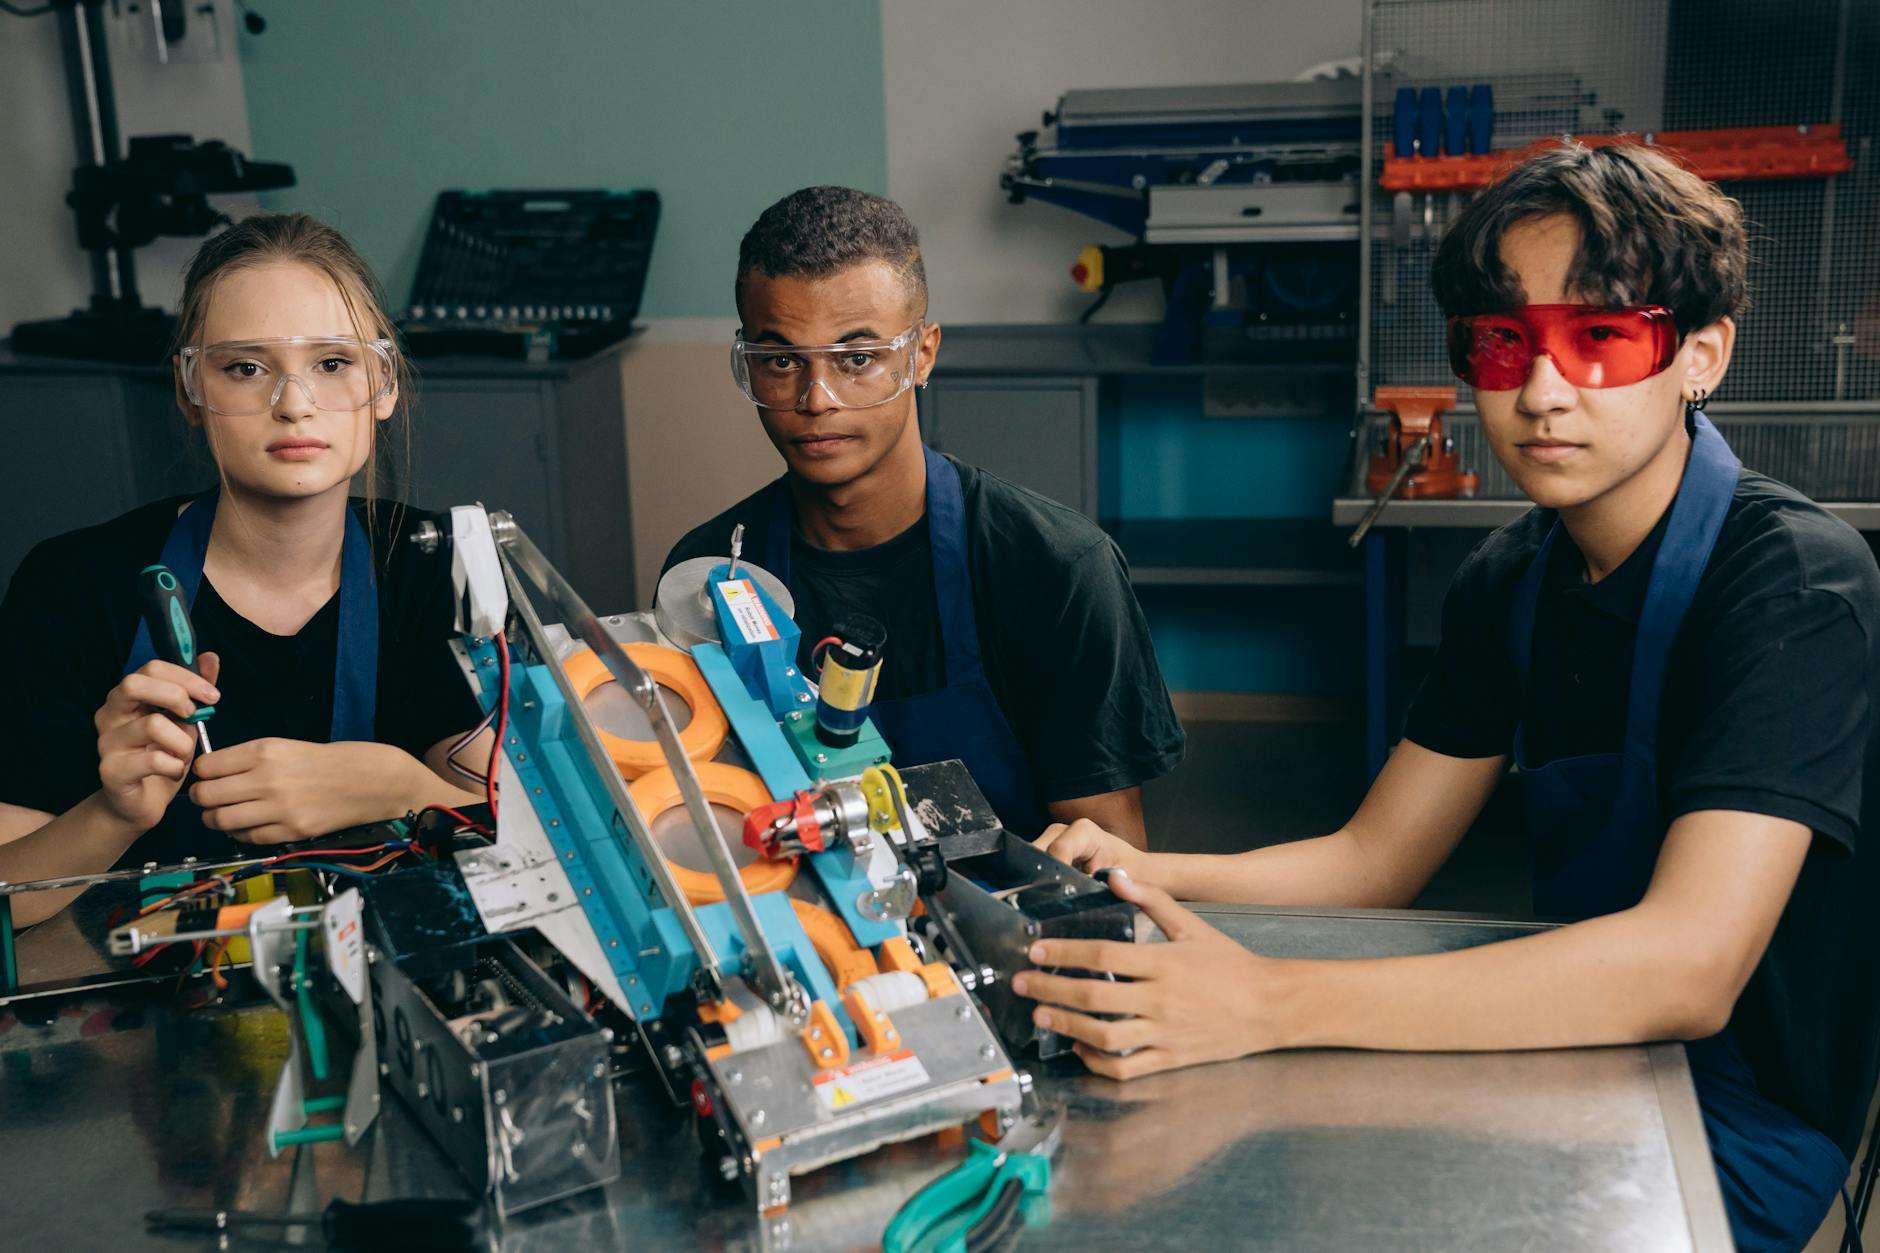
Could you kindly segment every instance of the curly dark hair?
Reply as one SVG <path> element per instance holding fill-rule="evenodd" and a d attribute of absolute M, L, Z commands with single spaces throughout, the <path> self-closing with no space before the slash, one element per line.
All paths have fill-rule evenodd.
<path fill-rule="evenodd" d="M 1567 213 L 1577 221 L 1582 237 L 1569 274 L 1569 286 L 1588 300 L 1612 306 L 1659 305 L 1671 310 L 1681 335 L 1747 309 L 1749 248 L 1740 205 L 1715 186 L 1647 146 L 1617 145 L 1594 148 L 1567 141 L 1523 161 L 1473 199 L 1444 235 L 1432 265 L 1432 284 L 1437 301 L 1447 316 L 1471 315 L 1517 306 L 1525 301 L 1519 285 L 1500 259 L 1500 240 L 1511 226 L 1538 217 Z"/>
<path fill-rule="evenodd" d="M 824 277 L 862 261 L 879 260 L 892 265 L 906 284 L 915 309 L 924 317 L 927 304 L 927 285 L 917 230 L 897 203 L 882 197 L 847 187 L 821 186 L 799 189 L 768 207 L 744 236 L 740 244 L 737 286 L 740 297 L 745 277 L 755 271 L 770 277 Z"/>

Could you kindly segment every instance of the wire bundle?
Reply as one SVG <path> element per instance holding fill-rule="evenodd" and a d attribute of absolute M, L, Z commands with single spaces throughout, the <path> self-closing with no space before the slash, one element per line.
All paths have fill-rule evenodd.
<path fill-rule="evenodd" d="M 453 744 L 446 757 L 447 763 L 456 774 L 483 788 L 494 819 L 497 809 L 496 766 L 506 728 L 509 696 L 510 660 L 504 632 L 498 631 L 493 638 L 499 661 L 499 695 L 482 721 Z M 495 734 L 484 771 L 479 772 L 459 762 L 457 756 L 494 725 Z M 441 806 L 429 807 L 453 814 L 456 812 Z"/>

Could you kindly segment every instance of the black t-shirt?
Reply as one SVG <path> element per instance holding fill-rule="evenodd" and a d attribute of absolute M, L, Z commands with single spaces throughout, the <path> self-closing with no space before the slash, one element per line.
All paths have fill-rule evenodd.
<path fill-rule="evenodd" d="M 1125 789 L 1165 774 L 1179 762 L 1185 746 L 1121 552 L 1110 538 L 1081 514 L 969 465 L 954 461 L 963 482 L 968 555 L 981 657 L 991 691 L 1026 753 L 1044 803 Z M 810 648 L 849 612 L 867 613 L 888 629 L 878 700 L 899 699 L 938 690 L 947 680 L 925 517 L 900 535 L 868 550 L 838 552 L 814 548 L 793 530 L 791 561 L 797 623 L 803 634 L 799 664 L 807 666 Z M 667 557 L 666 568 L 690 558 L 725 554 L 733 525 L 746 526 L 744 553 L 762 565 L 773 517 L 767 488 L 685 535 Z"/>
<path fill-rule="evenodd" d="M 1708 808 L 1752 812 L 1798 821 L 1815 831 L 1814 843 L 1769 948 L 1737 1004 L 1730 1024 L 1765 1094 L 1854 1152 L 1880 1060 L 1880 757 L 1880 736 L 1872 735 L 1880 666 L 1880 571 L 1865 539 L 1785 484 L 1742 471 L 1723 525 L 1668 661 L 1659 744 L 1660 794 L 1665 821 Z M 1636 627 L 1669 514 L 1621 566 L 1596 584 L 1584 582 L 1584 559 L 1563 530 L 1554 545 L 1536 612 L 1532 676 L 1517 674 L 1507 636 L 1515 592 L 1557 516 L 1537 508 L 1485 540 L 1458 571 L 1448 594 L 1437 661 L 1409 713 L 1405 738 L 1441 754 L 1469 758 L 1509 753 L 1517 720 L 1526 719 L 1528 765 L 1621 748 Z"/>
<path fill-rule="evenodd" d="M 142 568 L 157 561 L 184 497 L 149 504 L 106 523 L 39 543 L 23 560 L 0 603 L 0 683 L 18 714 L 0 723 L 0 801 L 58 814 L 98 789 L 95 713 L 122 676 L 141 617 L 136 584 Z M 476 724 L 482 714 L 447 646 L 453 632 L 453 597 L 448 556 L 422 554 L 403 537 L 429 514 L 381 502 L 369 526 L 378 581 L 380 630 L 374 739 L 417 755 Z M 329 739 L 340 613 L 337 593 L 293 636 L 272 635 L 234 613 L 204 577 L 190 613 L 202 649 L 219 653 L 221 701 L 207 725 L 215 749 L 268 737 L 324 743 Z M 243 845 L 180 820 L 188 801 L 181 791 L 169 814 L 126 853 L 120 864 L 240 855 Z M 353 506 L 366 519 L 363 501 Z"/>

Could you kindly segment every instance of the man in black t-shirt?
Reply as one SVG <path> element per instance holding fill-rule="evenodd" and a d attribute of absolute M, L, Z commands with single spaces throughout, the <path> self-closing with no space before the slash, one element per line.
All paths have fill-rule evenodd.
<path fill-rule="evenodd" d="M 1139 786 L 1178 764 L 1184 744 L 1121 553 L 1108 535 L 1068 508 L 923 447 L 912 387 L 924 386 L 940 344 L 941 328 L 926 319 L 926 283 L 915 230 L 897 205 L 857 190 L 821 186 L 796 192 L 766 210 L 741 243 L 737 292 L 742 327 L 733 354 L 734 374 L 785 462 L 784 477 L 681 538 L 665 563 L 726 554 L 734 526 L 745 526 L 744 555 L 783 579 L 794 597 L 805 673 L 816 674 L 814 648 L 860 613 L 886 629 L 885 659 L 872 714 L 899 765 L 962 758 L 1008 828 L 1032 837 L 1052 821 L 1095 820 L 1139 846 L 1145 843 Z"/>
<path fill-rule="evenodd" d="M 1410 713 L 1405 736 L 1351 822 L 1333 835 L 1221 859 L 1140 854 L 1084 823 L 1047 832 L 1050 851 L 1086 867 L 1118 866 L 1111 888 L 1148 909 L 1173 942 L 1153 947 L 1050 941 L 1033 947 L 1037 966 L 1108 970 L 1133 980 L 1115 984 L 1023 971 L 1014 989 L 1041 1002 L 1039 1025 L 1073 1036 L 1092 1070 L 1123 1077 L 1257 1050 L 1310 1046 L 1489 1051 L 1683 1039 L 1738 1248 L 1799 1249 L 1811 1238 L 1847 1175 L 1880 1065 L 1880 894 L 1873 712 L 1880 665 L 1880 570 L 1861 536 L 1795 491 L 1742 467 L 1700 407 L 1725 376 L 1745 295 L 1748 249 L 1738 205 L 1650 149 L 1565 144 L 1528 160 L 1470 204 L 1441 243 L 1433 273 L 1456 375 L 1472 385 L 1483 431 L 1497 458 L 1538 508 L 1486 539 L 1451 585 L 1437 661 Z M 1382 961 L 1277 962 L 1242 951 L 1170 898 L 1332 906 L 1407 906 L 1479 813 L 1512 762 L 1527 803 L 1537 912 L 1569 926 L 1469 951 Z"/>

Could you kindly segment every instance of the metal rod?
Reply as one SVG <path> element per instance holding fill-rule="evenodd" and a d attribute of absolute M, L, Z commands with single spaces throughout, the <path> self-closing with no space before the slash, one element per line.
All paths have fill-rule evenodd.
<path fill-rule="evenodd" d="M 809 1018 L 807 997 L 770 947 L 752 903 L 654 678 L 630 659 L 592 611 L 508 514 L 491 513 L 491 533 L 502 549 L 506 567 L 513 560 L 549 597 L 567 630 L 588 645 L 622 687 L 645 712 L 679 788 L 700 845 L 708 857 L 745 944 L 747 973 L 770 1006 L 799 1027 Z M 577 698 L 551 648 L 543 656 L 555 675 L 591 757 L 616 798 L 643 853 L 687 916 L 691 908 L 672 880 L 663 855 L 593 729 L 585 708 Z M 533 614 L 526 597 L 515 596 L 512 580 L 512 598 Z"/>
<path fill-rule="evenodd" d="M 1373 31 L 1376 4 L 1373 0 L 1364 7 L 1361 30 L 1361 125 L 1359 185 L 1360 225 L 1358 315 L 1355 378 L 1355 416 L 1352 430 L 1354 456 L 1363 456 L 1362 431 L 1370 398 L 1372 235 L 1374 216 L 1375 173 L 1374 136 L 1375 89 L 1373 59 Z"/>
<path fill-rule="evenodd" d="M 1818 326 L 1836 357 L 1833 397 L 1837 401 L 1845 398 L 1846 374 L 1845 368 L 1846 348 L 1839 342 L 1847 338 L 1845 325 L 1835 328 L 1834 275 L 1834 253 L 1839 175 L 1829 177 L 1824 181 L 1817 286 Z M 1836 124 L 1842 119 L 1850 0 L 1840 0 L 1829 106 L 1829 123 Z"/>
<path fill-rule="evenodd" d="M 82 875 L 17 882 L 0 882 L 0 898 L 35 891 L 50 891 L 108 883 L 136 880 L 147 876 L 181 872 L 206 873 L 213 877 L 222 873 L 277 860 L 282 854 L 272 854 L 265 856 L 227 861 L 205 862 L 189 859 L 181 863 L 159 865 L 153 862 L 136 868 Z M 324 850 L 317 846 L 295 848 L 296 853 L 318 854 Z M 350 843 L 342 838 L 338 843 Z"/>
<path fill-rule="evenodd" d="M 177 932 L 165 935 L 146 935 L 135 930 L 135 923 L 125 929 L 128 933 L 122 943 L 114 938 L 111 945 L 112 954 L 118 956 L 133 956 L 145 950 L 175 943 L 194 942 L 223 938 L 248 937 L 250 932 L 247 926 L 186 932 Z M 315 930 L 322 925 L 319 917 L 310 919 L 291 921 L 262 928 L 271 931 Z"/>
<path fill-rule="evenodd" d="M 1421 464 L 1430 444 L 1430 437 L 1426 435 L 1418 439 L 1407 452 L 1394 476 L 1353 531 L 1348 541 L 1351 548 L 1358 547 L 1389 504 L 1406 477 Z"/>
<path fill-rule="evenodd" d="M 540 618 L 516 575 L 516 564 L 530 565 L 530 557 L 552 577 L 552 569 L 506 513 L 490 514 L 492 536 L 496 539 L 510 600 L 534 649 L 551 673 L 589 759 L 667 906 L 673 910 L 695 951 L 705 980 L 722 999 L 725 975 L 715 951 L 691 907 L 673 877 L 665 859 L 611 759 L 603 749 L 585 707 L 567 677 Z M 533 571 L 530 576 L 549 590 Z"/>

